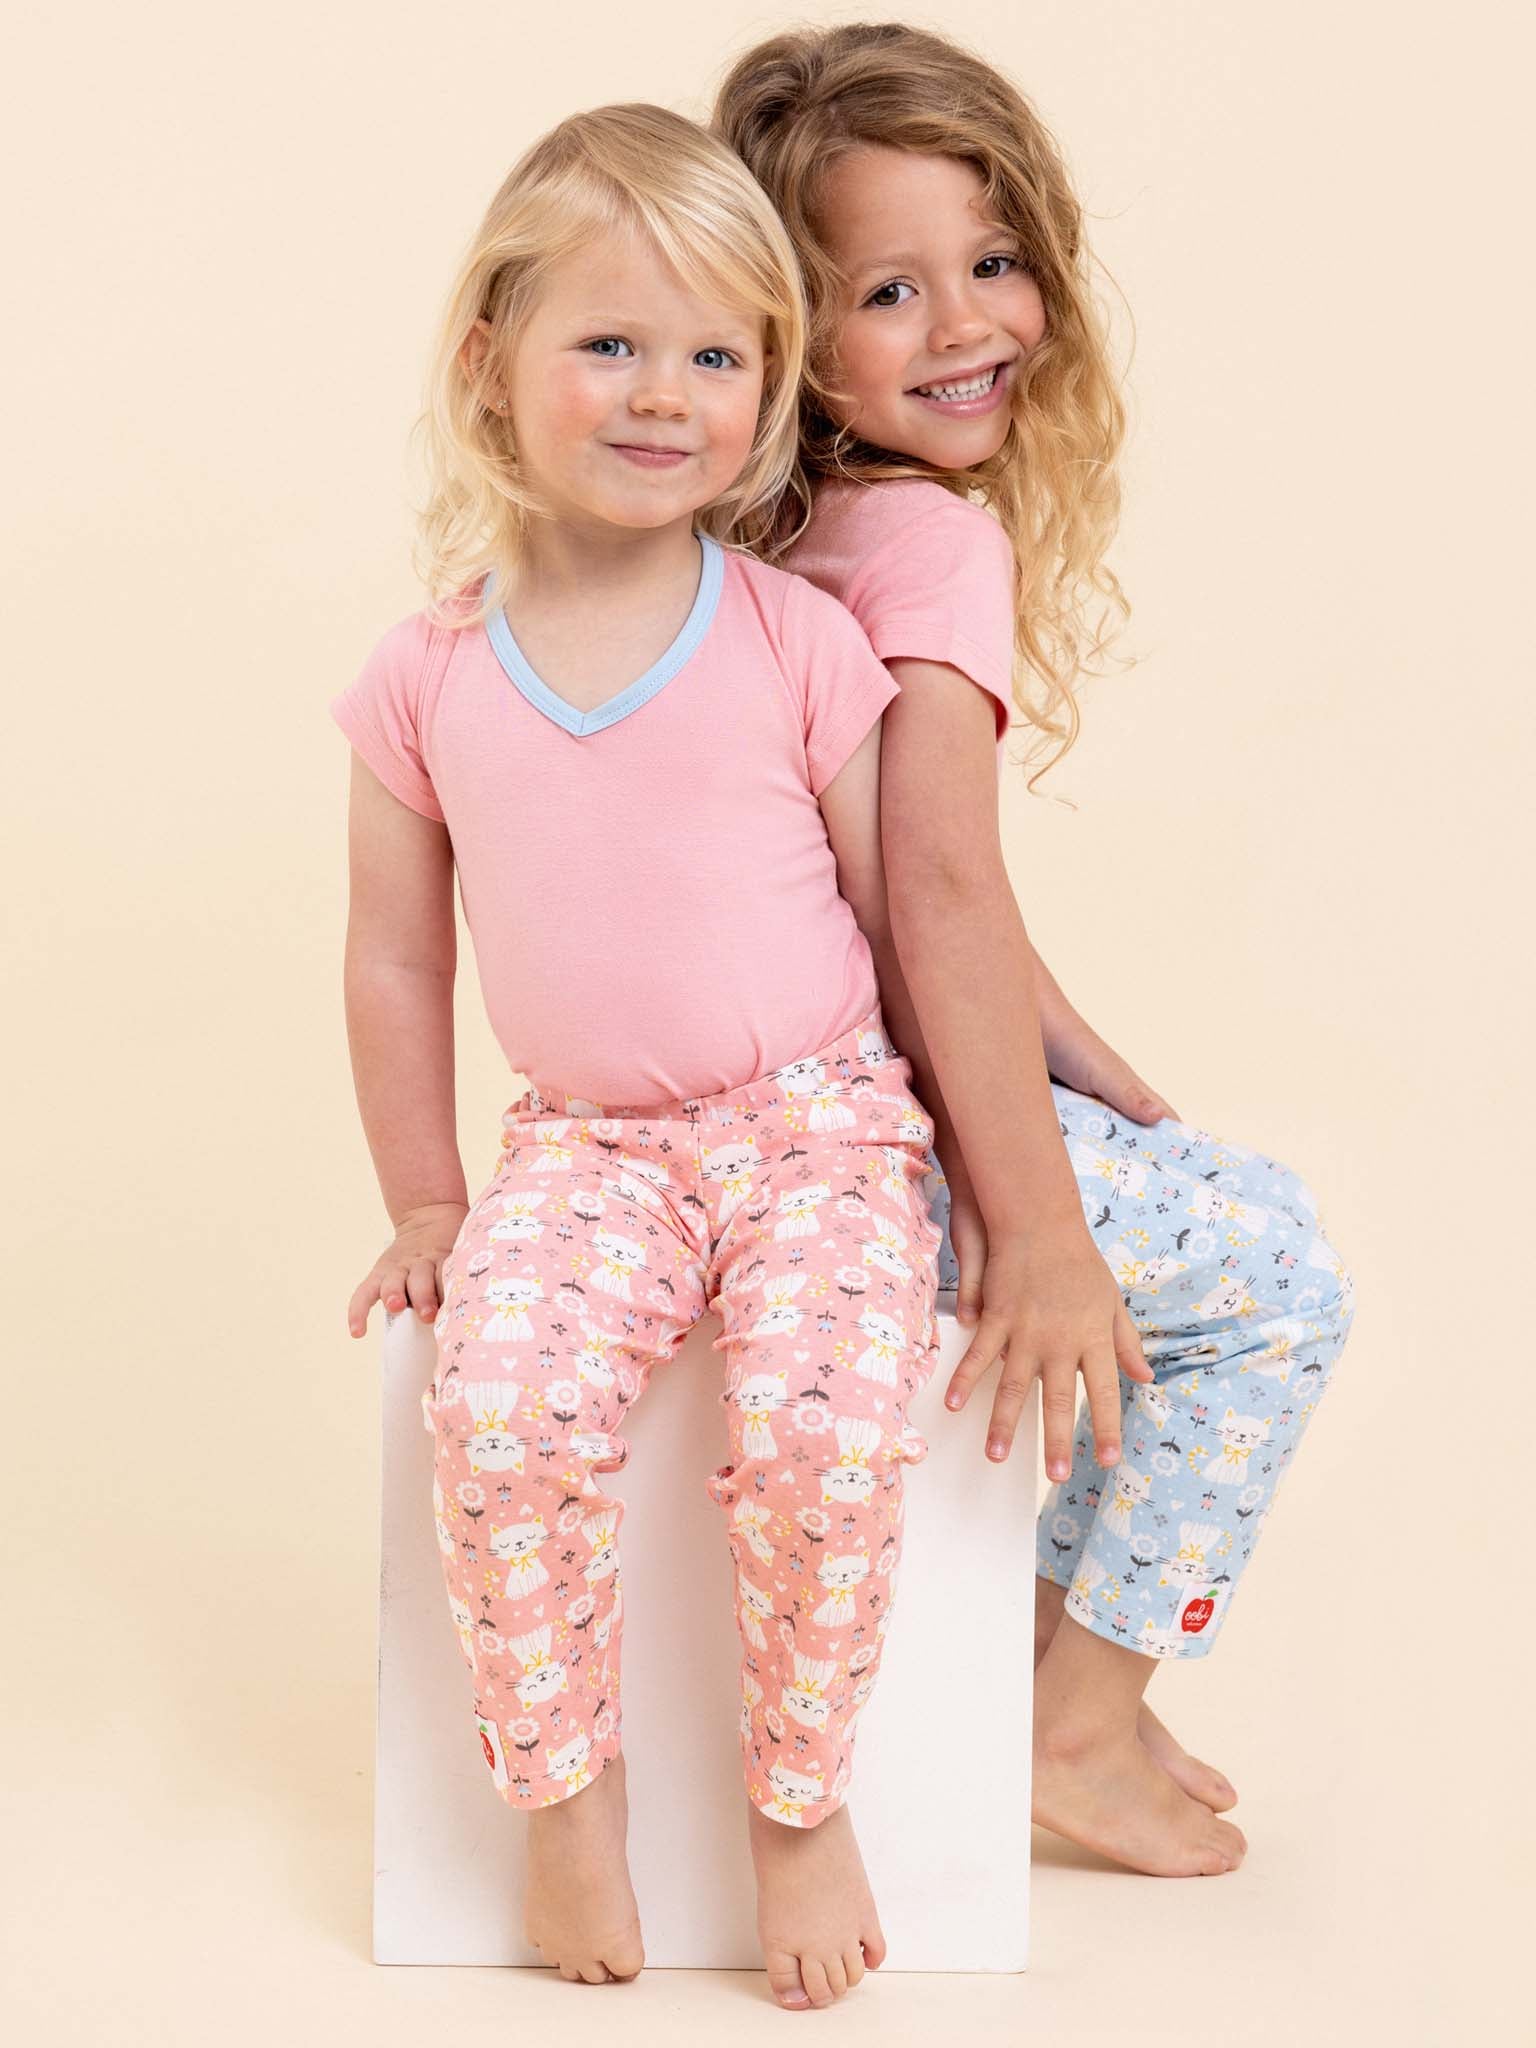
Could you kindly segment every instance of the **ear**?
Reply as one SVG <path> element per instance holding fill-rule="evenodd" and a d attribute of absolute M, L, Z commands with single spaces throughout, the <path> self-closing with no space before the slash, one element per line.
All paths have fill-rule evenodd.
<path fill-rule="evenodd" d="M 486 374 L 491 338 L 490 322 L 482 316 L 473 323 L 459 349 L 458 360 L 471 386 L 478 387 L 487 382 Z M 492 409 L 496 409 L 505 396 L 499 385 L 499 380 L 490 380 L 495 382 L 496 388 L 484 391 L 484 402 Z"/>

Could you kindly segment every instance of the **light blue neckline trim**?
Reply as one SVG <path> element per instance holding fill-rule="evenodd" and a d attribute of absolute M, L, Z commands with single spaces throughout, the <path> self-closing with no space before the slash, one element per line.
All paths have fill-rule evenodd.
<path fill-rule="evenodd" d="M 582 738 L 612 725 L 653 698 L 693 656 L 713 621 L 723 581 L 724 551 L 708 534 L 697 533 L 702 555 L 698 588 L 688 615 L 672 644 L 644 674 L 617 695 L 589 711 L 581 711 L 550 689 L 530 665 L 514 638 L 503 609 L 498 607 L 486 616 L 486 630 L 491 645 L 509 679 L 529 703 L 571 735 Z M 488 587 L 493 590 L 495 574 L 492 570 Z"/>

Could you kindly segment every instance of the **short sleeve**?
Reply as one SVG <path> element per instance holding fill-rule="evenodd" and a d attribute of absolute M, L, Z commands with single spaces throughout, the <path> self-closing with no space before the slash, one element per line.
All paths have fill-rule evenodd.
<path fill-rule="evenodd" d="M 1000 524 L 984 508 L 946 491 L 944 497 L 879 541 L 865 556 L 847 591 L 847 603 L 881 660 L 922 659 L 956 668 L 994 697 L 999 739 L 1008 731 L 1013 709 L 1014 609 L 1014 567 L 1012 547 Z"/>
<path fill-rule="evenodd" d="M 396 798 L 429 819 L 445 821 L 421 749 L 420 710 L 433 628 L 423 613 L 416 613 L 390 629 L 372 650 L 353 684 L 330 701 L 328 711 L 365 763 Z"/>
<path fill-rule="evenodd" d="M 781 629 L 783 651 L 804 723 L 805 751 L 812 793 L 818 797 L 849 759 L 899 689 L 871 647 L 863 630 L 841 603 L 797 575 L 788 575 Z"/>

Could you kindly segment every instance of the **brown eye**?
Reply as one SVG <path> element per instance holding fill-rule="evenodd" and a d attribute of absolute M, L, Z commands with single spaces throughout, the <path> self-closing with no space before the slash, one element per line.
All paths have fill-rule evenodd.
<path fill-rule="evenodd" d="M 901 281 L 890 281 L 876 288 L 863 303 L 867 306 L 882 307 L 893 307 L 905 302 L 903 295 L 912 295 L 914 289 L 911 285 Z"/>
<path fill-rule="evenodd" d="M 1017 267 L 1018 259 L 1011 256 L 996 254 L 981 259 L 974 268 L 973 274 L 985 280 L 994 279 Z"/>

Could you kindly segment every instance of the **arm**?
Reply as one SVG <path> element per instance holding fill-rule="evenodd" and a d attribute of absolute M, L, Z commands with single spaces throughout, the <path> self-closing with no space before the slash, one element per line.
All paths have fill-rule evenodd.
<path fill-rule="evenodd" d="M 880 819 L 881 720 L 877 720 L 853 754 L 823 790 L 819 799 L 837 865 L 839 890 L 849 904 L 871 951 L 880 990 L 882 1016 L 894 1044 L 911 1065 L 914 1090 L 935 1123 L 935 1149 L 948 1172 L 951 1157 L 959 1164 L 959 1149 L 892 937 L 881 846 Z"/>
<path fill-rule="evenodd" d="M 441 1297 L 440 1270 L 469 1205 L 455 1136 L 453 991 L 456 963 L 452 851 L 447 828 L 395 799 L 354 751 L 349 816 L 350 896 L 344 970 L 346 1019 L 357 1103 L 394 1239 L 348 1303 L 348 1324 L 353 1336 L 362 1336 L 374 1300 L 393 1312 L 413 1303 L 425 1321 L 434 1318 Z"/>
<path fill-rule="evenodd" d="M 1078 1370 L 1088 1389 L 1102 1464 L 1119 1461 L 1119 1394 L 1116 1365 L 1140 1379 L 1151 1377 L 1128 1316 L 1084 1220 L 1076 1180 L 1060 1137 L 1042 1041 L 1034 956 L 1009 882 L 997 830 L 995 731 L 991 701 L 967 679 L 942 664 L 898 659 L 890 665 L 902 692 L 885 714 L 881 780 L 882 833 L 893 937 L 988 1234 L 988 1252 L 981 1323 L 951 1386 L 952 1404 L 961 1406 L 975 1381 L 1005 1349 L 1009 1358 L 994 1405 L 992 1437 L 1005 1456 L 1034 1373 L 1043 1379 L 1047 1465 L 1054 1478 L 1068 1457 Z"/>

